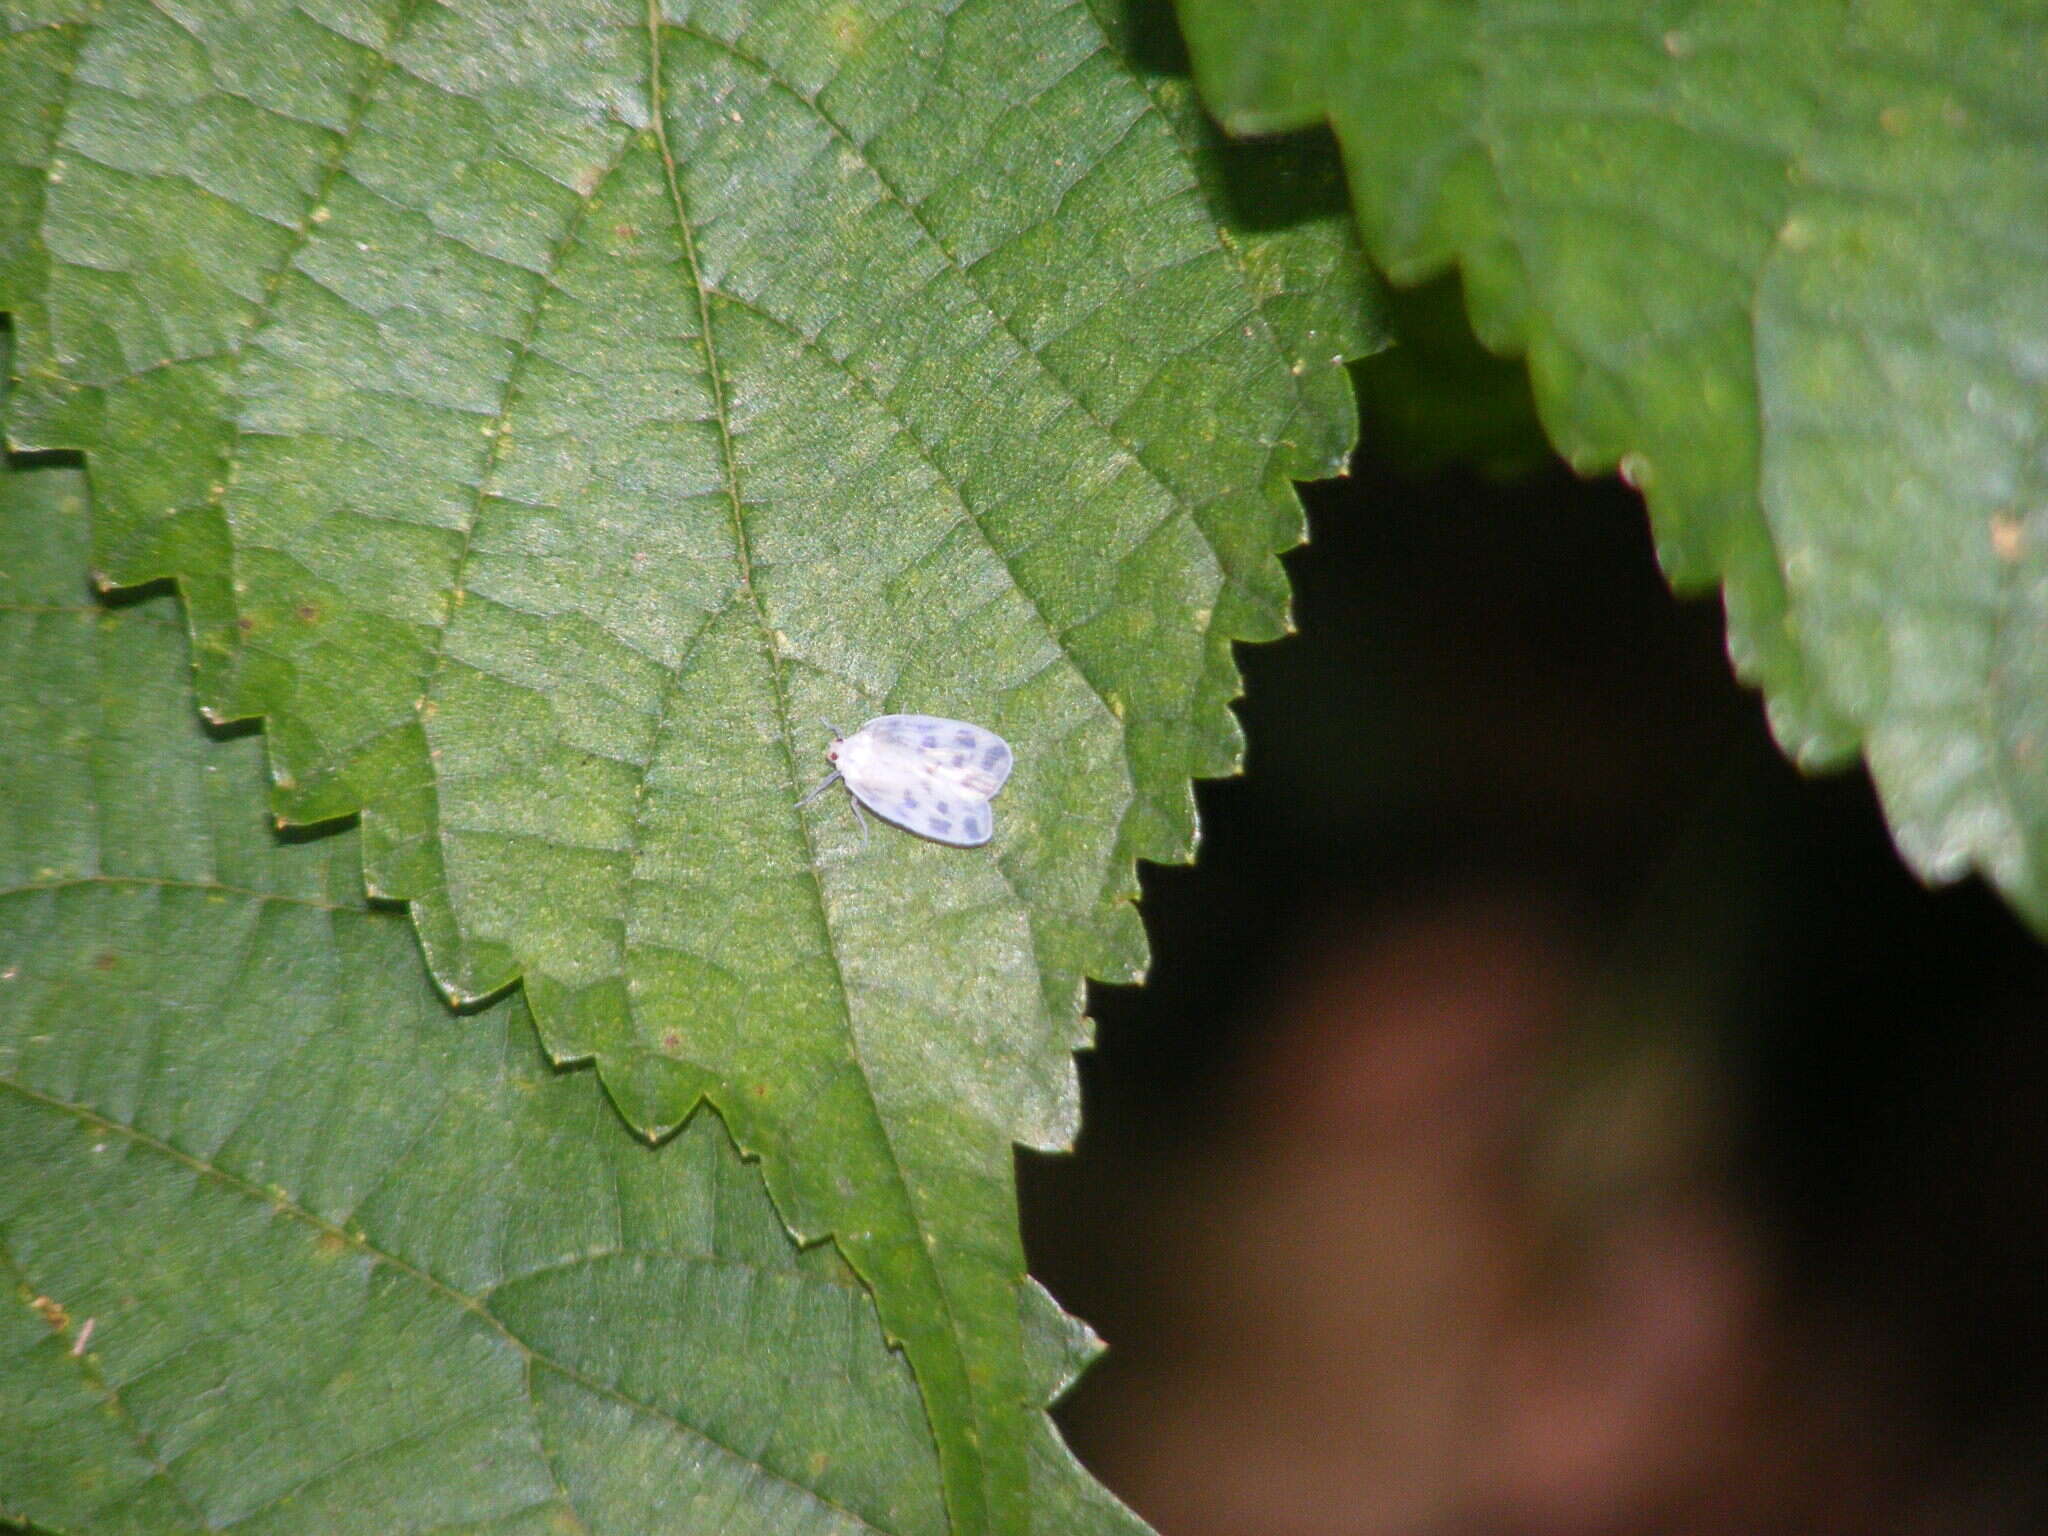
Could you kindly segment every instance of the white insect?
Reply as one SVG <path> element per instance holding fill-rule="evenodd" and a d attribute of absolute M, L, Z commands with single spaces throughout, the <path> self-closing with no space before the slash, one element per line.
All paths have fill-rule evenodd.
<path fill-rule="evenodd" d="M 958 846 L 977 846 L 991 838 L 993 821 L 988 801 L 1001 789 L 1011 770 L 1013 755 L 1007 743 L 992 731 L 966 722 L 917 714 L 894 714 L 872 718 L 851 735 L 834 734 L 826 754 L 835 769 L 798 804 L 807 806 L 835 780 L 842 779 L 854 798 L 856 818 L 861 804 L 885 819 L 931 840 Z"/>

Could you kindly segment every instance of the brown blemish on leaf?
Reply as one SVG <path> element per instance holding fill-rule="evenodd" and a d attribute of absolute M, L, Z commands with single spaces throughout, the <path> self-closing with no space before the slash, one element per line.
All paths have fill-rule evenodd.
<path fill-rule="evenodd" d="M 1990 537 L 1994 552 L 2002 561 L 2011 562 L 2018 560 L 2022 552 L 2024 543 L 2024 531 L 2019 519 L 2009 512 L 2002 511 L 1993 515 L 1990 521 Z"/>
<path fill-rule="evenodd" d="M 70 1327 L 70 1316 L 61 1304 L 48 1296 L 38 1295 L 31 1299 L 30 1304 L 47 1325 L 56 1331 L 64 1331 Z"/>

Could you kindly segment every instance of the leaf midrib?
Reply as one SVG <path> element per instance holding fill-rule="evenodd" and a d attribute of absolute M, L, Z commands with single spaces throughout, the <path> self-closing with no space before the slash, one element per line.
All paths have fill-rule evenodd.
<path fill-rule="evenodd" d="M 768 663 L 791 791 L 798 789 L 799 773 L 780 654 L 773 641 L 773 630 L 753 581 L 751 550 L 731 435 L 725 385 L 713 335 L 709 288 L 703 276 L 676 162 L 667 138 L 662 89 L 663 22 L 657 0 L 648 0 L 650 121 L 692 286 L 707 380 L 717 424 L 723 474 L 741 586 L 753 611 L 757 634 Z M 934 1229 L 925 1221 L 889 1123 L 857 1046 L 849 987 L 808 821 L 797 817 L 807 854 L 806 875 L 834 977 L 845 1058 L 854 1072 L 887 1155 L 889 1171 L 901 1204 L 917 1234 L 930 1234 Z M 972 1397 L 972 1372 L 961 1343 L 962 1330 L 945 1270 L 934 1261 L 928 1242 L 911 1245 L 945 1316 L 943 1335 Z M 680 672 L 667 674 L 657 730 L 665 728 L 681 678 Z M 988 1480 L 987 1464 L 979 1468 L 978 1482 Z M 969 1418 L 979 1423 L 982 1413 L 970 1407 Z M 928 1405 L 935 1429 L 940 1415 Z"/>

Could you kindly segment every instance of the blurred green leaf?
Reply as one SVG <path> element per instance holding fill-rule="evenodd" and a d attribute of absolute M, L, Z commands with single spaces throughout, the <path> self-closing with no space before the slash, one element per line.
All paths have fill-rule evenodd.
<path fill-rule="evenodd" d="M 0 1121 L 0 1515 L 63 1532 L 252 1531 L 941 1532 L 948 1528 L 928 1424 L 910 1371 L 885 1344 L 870 1296 L 829 1246 L 796 1249 L 716 1119 L 702 1114 L 659 1149 L 621 1134 L 592 1074 L 550 1069 L 517 993 L 471 1017 L 451 1014 L 432 990 L 405 917 L 365 906 L 353 829 L 287 845 L 262 816 L 259 739 L 209 740 L 193 713 L 185 635 L 168 596 L 110 612 L 87 600 L 83 474 L 58 469 L 0 474 Z M 1132 1534 L 1143 1529 L 1075 1465 L 1038 1406 L 1072 1380 L 1090 1343 L 1035 1287 L 1023 1293 L 1033 1529 Z"/>
<path fill-rule="evenodd" d="M 1411 0 L 1178 0 L 1206 101 L 1233 130 L 1262 133 L 1326 121 L 1337 133 L 1368 250 L 1400 282 L 1416 282 L 1458 264 L 1478 334 L 1497 350 L 1526 354 L 1547 431 L 1581 471 L 1619 467 L 1646 494 L 1665 567 L 1677 584 L 1724 583 L 1731 653 L 1741 674 L 1764 687 L 1777 736 L 1802 764 L 1833 763 L 1861 744 L 1906 858 L 1930 880 L 1984 870 L 2039 924 L 2048 921 L 2048 457 L 2048 100 L 2039 89 L 2048 13 L 2029 0 L 1928 7 L 1895 0 L 1848 9 L 1818 0 L 1776 6 Z"/>
<path fill-rule="evenodd" d="M 1555 460 L 1536 414 L 1526 369 L 1484 349 L 1472 334 L 1458 283 L 1445 278 L 1390 294 L 1385 314 L 1396 344 L 1353 366 L 1352 375 L 1373 452 L 1411 477 L 1421 477 L 1465 466 L 1493 480 L 1519 480 Z"/>
<path fill-rule="evenodd" d="M 1286 594 L 1276 555 L 1301 536 L 1291 482 L 1340 468 L 1354 429 L 1341 363 L 1375 344 L 1362 272 L 1334 204 L 1241 214 L 1181 82 L 1125 64 L 1088 11 L 1067 6 L 702 5 L 668 13 L 543 2 L 468 13 L 391 3 L 317 15 L 276 3 L 178 13 L 119 1 L 18 16 L 0 54 L 0 305 L 15 312 L 22 353 L 7 429 L 15 446 L 84 450 L 95 505 L 93 566 L 109 586 L 175 576 L 188 606 L 203 711 L 216 720 L 263 716 L 277 813 L 309 824 L 360 812 L 368 889 L 409 905 L 439 987 L 468 1004 L 520 980 L 551 1059 L 592 1061 L 629 1122 L 658 1139 L 712 1099 L 798 1235 L 834 1235 L 917 1372 L 958 1530 L 1025 1528 L 1029 1412 L 1011 1149 L 1071 1140 L 1083 980 L 1141 974 L 1134 859 L 1190 855 L 1191 779 L 1237 762 L 1230 641 L 1283 633 Z M 952 851 L 883 828 L 866 847 L 838 800 L 794 804 L 824 772 L 825 729 L 894 708 L 958 715 L 999 729 L 1019 752 L 989 849 Z"/>

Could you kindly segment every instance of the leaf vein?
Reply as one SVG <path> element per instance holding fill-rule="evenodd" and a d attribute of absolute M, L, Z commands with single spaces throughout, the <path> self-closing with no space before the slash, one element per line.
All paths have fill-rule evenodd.
<path fill-rule="evenodd" d="M 845 1516 L 863 1530 L 877 1530 L 854 1511 L 795 1481 L 698 1426 L 589 1376 L 526 1342 L 475 1297 L 373 1243 L 366 1236 L 341 1227 L 229 1170 L 132 1126 L 112 1119 L 85 1106 L 45 1094 L 10 1077 L 0 1076 L 0 1086 L 28 1101 L 119 1136 L 200 1176 L 337 1240 L 470 1313 L 524 1357 L 551 1370 L 585 1390 L 670 1425 L 746 1465 L 772 1481 Z"/>
<path fill-rule="evenodd" d="M 202 1509 L 181 1486 L 159 1454 L 149 1433 L 135 1417 L 116 1386 L 107 1380 L 90 1354 L 74 1354 L 89 1390 L 95 1390 L 116 1416 L 131 1444 L 174 1498 L 202 1527 L 208 1524 Z M 34 1283 L 7 1240 L 5 1229 L 0 1227 L 0 1261 L 33 1296 L 45 1294 Z"/>

